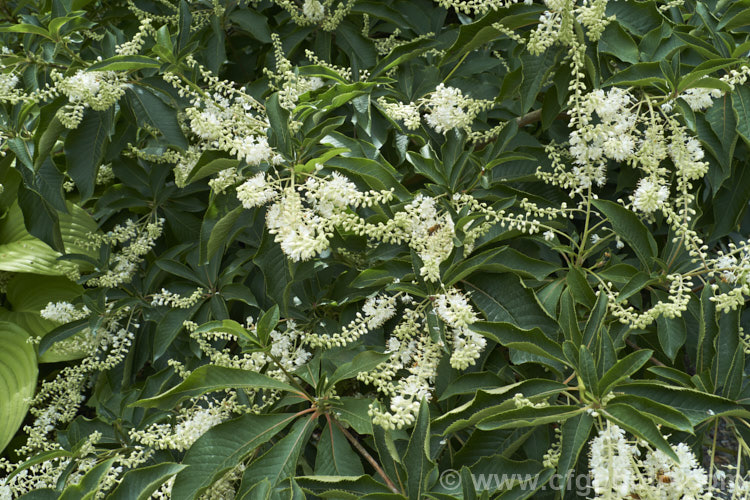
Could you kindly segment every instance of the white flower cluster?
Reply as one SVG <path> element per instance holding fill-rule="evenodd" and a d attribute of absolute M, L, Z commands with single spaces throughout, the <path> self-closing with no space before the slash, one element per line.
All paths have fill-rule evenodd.
<path fill-rule="evenodd" d="M 143 258 L 153 247 L 157 239 L 162 235 L 164 220 L 160 218 L 152 222 L 138 223 L 132 220 L 117 226 L 104 235 L 91 234 L 88 241 L 83 243 L 92 248 L 97 248 L 103 244 L 114 246 L 120 245 L 120 252 L 113 252 L 110 258 L 110 268 L 100 276 L 88 280 L 86 285 L 113 288 L 124 283 L 129 283 Z"/>
<path fill-rule="evenodd" d="M 464 96 L 461 90 L 455 87 L 446 86 L 441 82 L 431 94 L 419 100 L 417 104 L 413 103 L 406 104 L 398 102 L 389 102 L 384 97 L 378 98 L 378 103 L 389 118 L 395 121 L 403 121 L 408 130 L 416 130 L 420 124 L 420 110 L 423 106 L 426 112 L 424 116 L 425 123 L 440 133 L 446 133 L 454 128 L 463 130 L 476 140 L 487 135 L 485 134 L 472 132 L 472 125 L 478 114 L 483 111 L 492 107 L 494 101 L 489 101 L 474 99 Z"/>
<path fill-rule="evenodd" d="M 434 0 L 437 4 L 446 9 L 452 8 L 461 13 L 469 15 L 483 15 L 490 11 L 495 11 L 519 3 L 523 3 L 527 5 L 532 5 L 532 0 Z"/>
<path fill-rule="evenodd" d="M 626 439 L 624 430 L 613 424 L 607 422 L 607 427 L 599 431 L 599 435 L 590 442 L 589 467 L 596 499 L 609 500 L 622 500 L 633 498 L 675 500 L 708 500 L 713 497 L 708 488 L 708 476 L 688 446 L 683 443 L 671 446 L 680 461 L 676 462 L 665 453 L 645 445 L 645 454 L 640 450 L 638 445 Z"/>
<path fill-rule="evenodd" d="M 613 88 L 607 91 L 596 89 L 584 95 L 576 84 L 576 92 L 571 98 L 569 149 L 551 145 L 546 148 L 553 164 L 552 172 L 537 170 L 538 176 L 547 182 L 569 190 L 571 196 L 580 195 L 585 202 L 596 195 L 591 192 L 595 186 L 602 186 L 607 181 L 606 166 L 609 161 L 626 163 L 643 173 L 630 199 L 631 204 L 622 203 L 651 221 L 658 212 L 663 215 L 675 234 L 675 241 L 685 247 L 694 259 L 706 259 L 706 248 L 698 234 L 690 227 L 695 211 L 692 207 L 695 199 L 693 184 L 707 174 L 708 168 L 700 142 L 674 117 L 668 107 L 659 106 L 647 96 L 637 100 L 628 90 Z M 573 160 L 572 168 L 565 164 L 564 155 L 569 155 Z"/>
<path fill-rule="evenodd" d="M 0 99 L 3 99 L 4 96 L 12 95 L 15 88 L 19 80 L 17 75 L 14 73 L 0 73 Z"/>
<path fill-rule="evenodd" d="M 305 364 L 313 355 L 301 346 L 302 342 L 301 340 L 302 332 L 298 331 L 293 321 L 289 320 L 284 331 L 273 330 L 270 335 L 273 342 L 271 350 L 271 355 L 275 357 L 284 369 L 288 371 L 293 371 Z"/>
<path fill-rule="evenodd" d="M 302 9 L 304 16 L 313 23 L 321 22 L 325 17 L 325 7 L 317 0 L 305 0 Z"/>
<path fill-rule="evenodd" d="M 369 411 L 373 424 L 389 429 L 402 428 L 414 424 L 422 399 L 430 400 L 437 371 L 437 366 L 441 358 L 441 347 L 433 341 L 423 327 L 418 330 L 412 328 L 420 326 L 413 316 L 414 312 L 408 309 L 405 313 L 406 320 L 394 331 L 392 346 L 397 348 L 391 354 L 391 359 L 372 372 L 358 374 L 359 379 L 375 385 L 382 394 L 391 396 L 388 409 L 383 409 L 379 403 L 372 403 Z M 395 373 L 406 369 L 407 375 L 394 381 Z"/>
<path fill-rule="evenodd" d="M 258 207 L 264 205 L 275 198 L 278 194 L 274 187 L 268 183 L 264 173 L 259 173 L 236 188 L 237 196 L 244 208 L 248 209 Z"/>
<path fill-rule="evenodd" d="M 91 71 L 79 70 L 71 76 L 65 77 L 54 71 L 50 75 L 56 83 L 56 90 L 69 98 L 69 104 L 61 108 L 57 114 L 59 120 L 68 128 L 76 128 L 82 119 L 84 110 L 88 107 L 99 111 L 109 109 L 125 94 L 125 83 L 122 76 L 115 72 L 109 71 Z"/>
<path fill-rule="evenodd" d="M 419 194 L 404 209 L 395 220 L 401 223 L 409 246 L 417 252 L 423 264 L 420 270 L 420 274 L 429 281 L 440 281 L 440 264 L 449 257 L 454 247 L 453 239 L 455 235 L 454 224 L 450 214 L 437 212 L 436 199 Z"/>
<path fill-rule="evenodd" d="M 231 348 L 225 345 L 230 341 L 234 344 L 239 340 L 233 333 L 218 331 L 197 333 L 195 323 L 186 322 L 185 326 L 190 332 L 191 338 L 195 340 L 199 348 L 206 356 L 212 365 L 258 372 L 264 371 L 265 374 L 278 380 L 288 382 L 287 373 L 295 370 L 306 363 L 312 355 L 303 345 L 307 334 L 299 330 L 293 320 L 285 320 L 285 330 L 276 329 L 270 333 L 272 344 L 270 354 L 260 351 L 254 351 L 235 354 Z M 272 404 L 277 397 L 277 393 L 263 394 L 263 403 L 256 404 L 249 408 L 239 405 L 233 398 L 225 399 L 224 405 L 231 405 L 234 412 L 260 412 L 264 406 Z M 174 368 L 181 377 L 186 378 L 189 374 L 180 363 L 174 360 L 169 360 L 169 364 Z M 252 318 L 248 318 L 247 328 L 253 335 L 257 336 L 256 325 L 252 324 Z"/>
<path fill-rule="evenodd" d="M 178 186 L 183 187 L 201 155 L 204 151 L 213 150 L 224 151 L 251 166 L 257 166 L 264 162 L 278 163 L 280 158 L 268 144 L 266 133 L 269 125 L 264 108 L 260 103 L 243 91 L 235 88 L 233 83 L 219 79 L 189 55 L 184 62 L 199 73 L 208 91 L 199 93 L 193 88 L 185 84 L 179 76 L 168 72 L 163 75 L 164 80 L 173 86 L 181 97 L 187 98 L 191 105 L 185 109 L 185 119 L 181 124 L 184 132 L 193 139 L 185 152 L 168 151 L 158 156 L 150 155 L 140 151 L 130 151 L 140 157 L 153 161 L 167 161 L 175 164 L 175 178 Z M 221 171 L 217 178 L 209 182 L 214 192 L 222 192 L 241 179 L 238 173 L 234 168 Z"/>
<path fill-rule="evenodd" d="M 160 450 L 167 450 L 185 451 L 207 431 L 229 418 L 232 413 L 233 404 L 225 404 L 223 400 L 220 404 L 209 402 L 203 406 L 196 404 L 188 408 L 184 408 L 177 413 L 174 424 L 166 423 L 155 423 L 142 430 L 134 429 L 130 431 L 129 437 L 135 441 L 149 447 Z"/>
<path fill-rule="evenodd" d="M 308 78 L 300 75 L 295 69 L 290 61 L 284 55 L 280 37 L 276 34 L 272 34 L 272 38 L 276 63 L 276 71 L 273 72 L 267 68 L 263 68 L 264 73 L 269 77 L 269 84 L 272 89 L 278 91 L 280 107 L 290 111 L 294 110 L 301 96 L 308 92 L 316 90 L 324 86 L 325 82 L 319 77 Z M 328 68 L 340 74 L 335 67 L 327 65 Z M 294 127 L 300 125 L 296 122 L 290 125 Z"/>
<path fill-rule="evenodd" d="M 332 235 L 330 221 L 311 209 L 304 206 L 301 198 L 298 192 L 291 188 L 287 188 L 283 192 L 279 200 L 268 209 L 266 218 L 268 233 L 275 235 L 275 241 L 280 244 L 283 252 L 291 259 L 295 261 L 304 261 L 320 254 L 329 247 L 329 239 Z"/>
<path fill-rule="evenodd" d="M 355 0 L 303 0 L 301 8 L 298 2 L 291 0 L 274 0 L 275 3 L 289 12 L 294 23 L 300 26 L 304 26 L 315 24 L 325 31 L 332 31 L 336 29 L 341 22 L 348 14 L 353 6 Z"/>
<path fill-rule="evenodd" d="M 574 27 L 576 21 L 584 28 L 587 36 L 590 40 L 595 41 L 599 39 L 602 33 L 614 16 L 607 17 L 605 13 L 608 0 L 583 0 L 580 5 L 574 0 L 542 0 L 547 9 L 540 17 L 538 25 L 529 38 L 528 47 L 531 53 L 537 55 L 542 53 L 557 42 L 574 50 L 582 43 L 576 38 Z"/>
<path fill-rule="evenodd" d="M 663 207 L 669 196 L 669 190 L 667 186 L 660 184 L 660 180 L 655 180 L 648 178 L 643 178 L 638 182 L 638 186 L 632 197 L 633 207 L 638 210 L 646 214 L 651 214 L 659 209 Z"/>
<path fill-rule="evenodd" d="M 618 294 L 612 287 L 612 283 L 608 282 L 603 285 L 602 290 L 596 293 L 606 293 L 608 297 L 608 306 L 613 316 L 619 319 L 621 323 L 629 325 L 632 329 L 643 329 L 650 325 L 660 316 L 671 318 L 680 317 L 687 308 L 692 292 L 693 282 L 687 277 L 680 274 L 670 274 L 665 277 L 670 282 L 668 297 L 666 301 L 661 300 L 657 302 L 648 310 L 639 313 L 633 306 L 627 306 L 627 301 L 618 301 Z"/>
<path fill-rule="evenodd" d="M 77 309 L 73 304 L 63 301 L 57 302 L 49 302 L 45 308 L 40 311 L 40 314 L 42 318 L 62 324 L 78 320 L 89 316 L 91 311 L 84 305 L 81 309 Z"/>
<path fill-rule="evenodd" d="M 0 459 L 0 471 L 5 471 L 4 478 L 0 478 L 0 500 L 11 500 L 21 497 L 27 493 L 46 488 L 55 489 L 63 473 L 70 470 L 70 475 L 64 480 L 64 484 L 77 484 L 85 474 L 96 465 L 96 461 L 90 456 L 95 450 L 95 445 L 101 440 L 102 434 L 94 431 L 75 451 L 75 455 L 52 458 L 34 463 L 18 464 L 11 463 L 4 459 Z M 8 479 L 8 474 L 16 472 L 12 478 Z M 18 470 L 18 466 L 23 466 L 23 470 Z"/>
<path fill-rule="evenodd" d="M 392 198 L 392 192 L 362 192 L 347 178 L 336 171 L 326 177 L 310 176 L 307 181 L 296 189 L 290 185 L 279 193 L 274 186 L 280 182 L 269 183 L 264 174 L 258 174 L 246 181 L 237 188 L 237 196 L 245 208 L 252 208 L 273 201 L 266 214 L 267 230 L 275 236 L 275 241 L 280 244 L 283 252 L 291 259 L 297 261 L 308 260 L 328 249 L 330 239 L 336 226 L 349 224 L 352 220 L 361 221 L 350 209 L 386 202 Z"/>
<path fill-rule="evenodd" d="M 720 98 L 723 94 L 722 90 L 706 88 L 690 88 L 681 93 L 679 97 L 685 101 L 693 111 L 702 111 L 712 106 L 714 99 Z"/>
<path fill-rule="evenodd" d="M 378 104 L 382 107 L 385 114 L 391 119 L 395 121 L 403 121 L 407 129 L 412 130 L 418 129 L 421 124 L 421 118 L 419 108 L 419 106 L 413 103 L 406 104 L 399 102 L 389 102 L 382 96 L 377 99 Z"/>
<path fill-rule="evenodd" d="M 428 106 L 429 111 L 424 120 L 439 133 L 443 133 L 454 128 L 465 128 L 471 125 L 475 116 L 469 113 L 465 108 L 468 103 L 462 93 L 460 89 L 453 87 L 447 87 L 441 82 L 433 93 L 429 101 Z"/>
<path fill-rule="evenodd" d="M 333 347 L 344 346 L 353 342 L 368 332 L 379 328 L 396 314 L 396 298 L 392 296 L 376 295 L 368 298 L 365 302 L 361 312 L 356 313 L 355 319 L 334 334 L 322 333 L 307 334 L 306 342 L 313 347 L 324 346 L 329 348 Z"/>
<path fill-rule="evenodd" d="M 186 309 L 192 307 L 199 302 L 204 295 L 204 290 L 201 288 L 197 288 L 190 296 L 183 296 L 179 294 L 170 292 L 169 290 L 162 288 L 160 292 L 152 296 L 151 306 L 166 306 L 174 308 L 179 308 Z"/>
<path fill-rule="evenodd" d="M 474 364 L 486 346 L 486 338 L 470 329 L 469 325 L 477 321 L 478 317 L 468 300 L 458 289 L 453 288 L 445 293 L 435 296 L 433 306 L 436 313 L 452 330 L 452 349 L 450 363 L 453 368 L 463 370 Z"/>
<path fill-rule="evenodd" d="M 750 294 L 750 251 L 747 242 L 742 241 L 740 246 L 730 243 L 728 252 L 719 252 L 717 257 L 706 261 L 709 268 L 708 278 L 716 278 L 724 284 L 714 283 L 710 286 L 715 295 L 710 300 L 716 304 L 717 311 L 722 312 L 744 308 L 746 299 Z"/>
<path fill-rule="evenodd" d="M 127 307 L 116 311 L 107 310 L 102 322 L 96 330 L 90 332 L 84 343 L 89 354 L 76 364 L 67 366 L 58 372 L 54 378 L 44 381 L 31 402 L 30 414 L 34 417 L 33 423 L 23 427 L 28 437 L 27 443 L 15 451 L 19 455 L 32 454 L 39 451 L 46 451 L 55 448 L 54 440 L 47 439 L 48 434 L 74 418 L 85 399 L 83 392 L 86 388 L 91 376 L 97 372 L 110 369 L 122 362 L 130 347 L 134 337 L 133 330 L 137 329 L 140 325 L 132 321 L 132 315 L 124 328 L 121 324 L 126 315 L 132 314 Z"/>

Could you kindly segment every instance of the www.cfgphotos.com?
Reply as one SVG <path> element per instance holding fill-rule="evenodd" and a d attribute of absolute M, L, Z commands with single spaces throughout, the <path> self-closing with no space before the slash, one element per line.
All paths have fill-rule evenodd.
<path fill-rule="evenodd" d="M 579 496 L 589 497 L 595 493 L 589 474 L 575 474 L 572 470 L 567 474 L 552 474 L 539 488 L 541 475 L 525 474 L 471 473 L 462 477 L 460 472 L 453 469 L 444 469 L 439 476 L 440 486 L 447 491 L 455 491 L 461 489 L 464 478 L 469 476 L 475 491 L 489 491 L 508 490 L 514 488 L 522 490 L 546 490 L 575 492 Z M 713 479 L 713 484 L 715 491 L 726 491 L 725 476 L 721 474 L 716 474 Z M 669 484 L 664 484 L 664 488 L 669 488 Z"/>

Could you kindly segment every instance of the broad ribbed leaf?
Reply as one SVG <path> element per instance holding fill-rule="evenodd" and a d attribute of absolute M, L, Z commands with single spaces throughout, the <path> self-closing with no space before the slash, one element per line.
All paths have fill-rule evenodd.
<path fill-rule="evenodd" d="M 244 460 L 256 449 L 279 433 L 295 418 L 293 414 L 261 415 L 248 414 L 213 427 L 198 439 L 188 450 L 181 464 L 190 466 L 176 476 L 172 492 L 173 497 L 187 499 L 197 498 L 224 474 Z"/>
<path fill-rule="evenodd" d="M 293 386 L 259 373 L 247 370 L 210 365 L 204 365 L 195 370 L 180 384 L 161 395 L 151 398 L 137 401 L 132 405 L 150 408 L 155 407 L 167 409 L 172 408 L 185 399 L 216 391 L 228 389 L 267 389 L 283 391 L 299 392 Z"/>
<path fill-rule="evenodd" d="M 483 430 L 491 430 L 522 427 L 536 426 L 554 422 L 562 422 L 585 411 L 583 408 L 572 405 L 557 405 L 559 406 L 531 407 L 516 408 L 486 417 L 477 423 L 477 428 Z"/>
<path fill-rule="evenodd" d="M 645 416 L 633 407 L 625 404 L 608 404 L 603 411 L 606 417 L 622 428 L 636 436 L 643 439 L 663 452 L 679 463 L 679 458 L 651 419 Z"/>
<path fill-rule="evenodd" d="M 606 372 L 598 382 L 599 392 L 602 395 L 606 395 L 617 383 L 638 371 L 649 359 L 654 351 L 646 350 L 639 350 L 628 355 L 619 361 Z"/>
<path fill-rule="evenodd" d="M 297 420 L 286 436 L 278 441 L 266 452 L 248 466 L 243 475 L 241 488 L 240 492 L 262 480 L 268 478 L 272 485 L 277 485 L 281 482 L 295 475 L 295 472 L 301 451 L 307 442 L 312 432 L 316 420 L 307 416 Z"/>
<path fill-rule="evenodd" d="M 417 419 L 406 451 L 403 457 L 403 463 L 407 471 L 406 489 L 410 500 L 420 500 L 424 498 L 428 486 L 427 481 L 435 466 L 431 459 L 430 448 L 430 416 L 428 404 L 422 401 Z"/>
<path fill-rule="evenodd" d="M 599 199 L 592 201 L 593 205 L 604 215 L 612 226 L 614 230 L 634 251 L 646 269 L 650 268 L 653 259 L 657 254 L 657 247 L 656 242 L 651 234 L 642 222 L 633 212 L 614 202 Z"/>
<path fill-rule="evenodd" d="M 110 500 L 147 500 L 166 481 L 171 477 L 183 470 L 187 465 L 166 462 L 139 468 L 128 471 L 123 477 L 122 482 L 106 497 Z"/>
<path fill-rule="evenodd" d="M 315 461 L 315 475 L 334 476 L 361 476 L 364 472 L 359 456 L 352 448 L 346 437 L 337 426 L 329 421 L 325 425 L 322 430 L 317 446 L 317 453 Z"/>
<path fill-rule="evenodd" d="M 4 321 L 0 321 L 0 377 L 0 451 L 2 451 L 15 434 L 23 421 L 29 408 L 30 398 L 34 395 L 37 377 L 37 364 L 36 355 L 33 345 L 27 342 L 29 336 L 27 332 L 17 325 Z"/>

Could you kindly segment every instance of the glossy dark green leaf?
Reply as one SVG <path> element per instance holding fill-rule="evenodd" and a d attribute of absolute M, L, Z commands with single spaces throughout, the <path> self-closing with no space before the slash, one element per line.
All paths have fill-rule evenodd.
<path fill-rule="evenodd" d="M 241 389 L 256 390 L 265 389 L 298 392 L 293 386 L 256 372 L 212 365 L 205 365 L 196 369 L 184 381 L 168 391 L 155 397 L 138 401 L 132 405 L 150 408 L 172 408 L 180 402 L 188 398 L 198 396 L 206 393 L 228 389 Z"/>
<path fill-rule="evenodd" d="M 197 498 L 210 487 L 212 483 L 218 479 L 229 470 L 235 467 L 249 456 L 260 446 L 267 442 L 288 426 L 296 418 L 291 414 L 283 414 L 261 415 L 247 414 L 220 424 L 210 429 L 195 442 L 187 452 L 182 464 L 189 467 L 176 476 L 172 494 L 180 498 L 188 499 Z"/>

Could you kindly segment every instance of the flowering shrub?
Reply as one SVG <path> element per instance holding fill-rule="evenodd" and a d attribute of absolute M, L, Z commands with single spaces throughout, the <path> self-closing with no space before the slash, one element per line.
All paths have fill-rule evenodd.
<path fill-rule="evenodd" d="M 749 498 L 749 402 L 745 300 L 750 294 L 750 213 L 750 98 L 746 2 L 679 0 L 276 0 L 229 2 L 202 0 L 10 0 L 0 5 L 0 346 L 0 499 L 25 498 L 547 498 L 658 499 Z M 555 475 L 587 476 L 590 488 L 574 492 L 544 486 Z M 535 480 L 491 485 L 472 480 L 477 473 L 521 474 Z M 443 481 L 444 471 L 459 473 L 460 483 Z M 733 454 L 730 468 L 718 454 Z"/>

